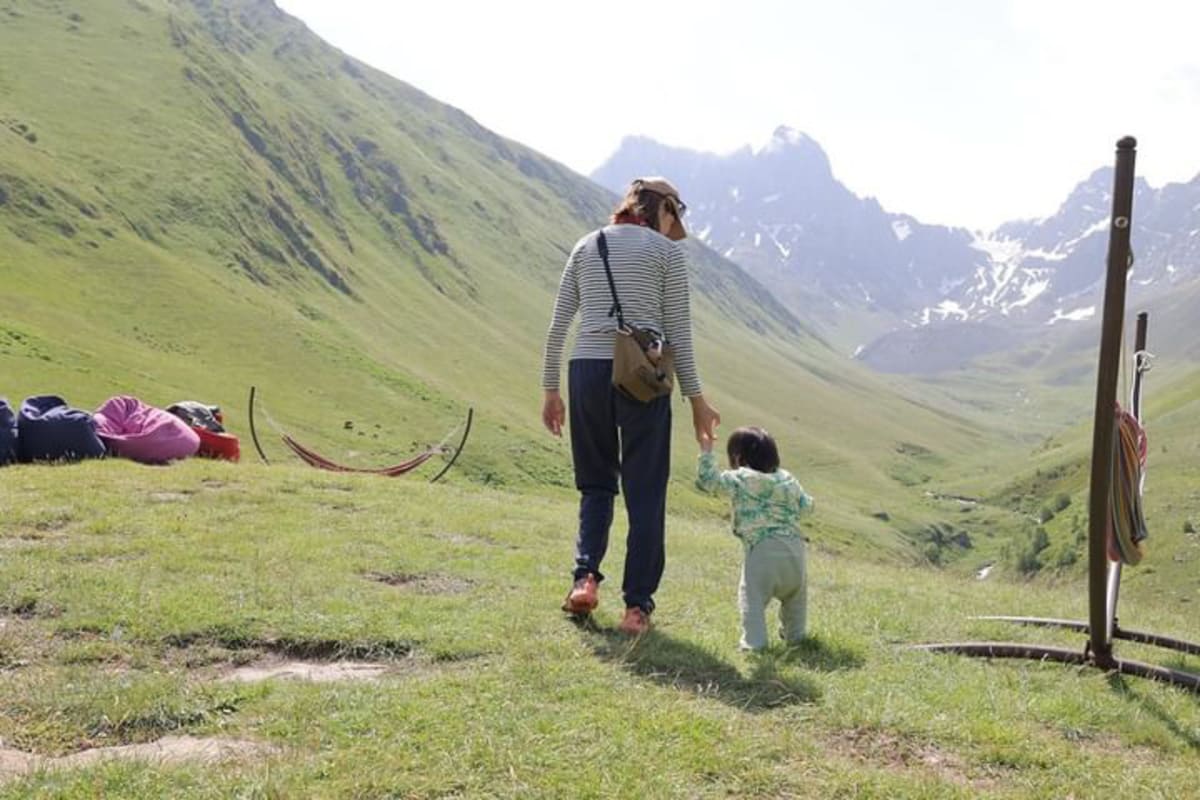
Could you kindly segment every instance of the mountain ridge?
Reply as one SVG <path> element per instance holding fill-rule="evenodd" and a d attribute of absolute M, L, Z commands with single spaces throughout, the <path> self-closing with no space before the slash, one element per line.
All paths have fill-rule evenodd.
<path fill-rule="evenodd" d="M 887 212 L 871 196 L 860 197 L 835 178 L 820 144 L 797 130 L 780 126 L 766 145 L 721 155 L 665 146 L 645 137 L 627 138 L 592 177 L 610 187 L 619 174 L 652 171 L 677 175 L 694 209 L 693 225 L 702 238 L 768 286 L 799 316 L 813 319 L 839 345 L 890 371 L 911 372 L 907 360 L 871 358 L 872 354 L 901 352 L 885 343 L 888 338 L 912 339 L 907 331 L 934 323 L 985 322 L 1014 328 L 1021 338 L 1039 335 L 1041 326 L 1089 321 L 1094 316 L 1102 283 L 1112 168 L 1100 167 L 1076 186 L 1052 216 L 1004 223 L 991 232 L 924 224 L 909 214 Z M 1136 184 L 1134 236 L 1139 262 L 1130 286 L 1130 302 L 1152 302 L 1164 288 L 1200 278 L 1195 268 L 1200 220 L 1200 176 L 1190 182 L 1155 189 L 1140 177 Z M 989 350 L 962 347 L 956 350 L 968 360 Z M 958 366 L 964 361 L 938 353 L 935 362 Z M 794 166 L 789 170 L 778 168 L 781 160 Z"/>

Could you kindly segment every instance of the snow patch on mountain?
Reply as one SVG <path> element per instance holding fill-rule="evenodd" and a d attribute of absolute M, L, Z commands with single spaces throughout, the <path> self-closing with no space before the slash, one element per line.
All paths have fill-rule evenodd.
<path fill-rule="evenodd" d="M 1035 249 L 1024 252 L 1024 258 L 1035 259 L 1049 262 L 1065 260 L 1069 256 L 1069 251 L 1061 251 L 1058 247 L 1053 250 Z"/>
<path fill-rule="evenodd" d="M 1060 321 L 1083 321 L 1094 318 L 1096 308 L 1095 305 L 1076 309 L 1065 313 L 1061 308 L 1055 309 L 1054 316 L 1045 323 L 1047 325 L 1053 325 Z"/>
<path fill-rule="evenodd" d="M 894 220 L 892 223 L 892 229 L 898 241 L 903 241 L 911 235 L 912 231 L 911 227 L 906 220 Z"/>
<path fill-rule="evenodd" d="M 1109 220 L 1105 218 L 1085 226 L 1078 235 L 1049 247 L 1028 246 L 1023 239 L 1001 233 L 975 233 L 970 246 L 985 256 L 985 262 L 957 284 L 942 283 L 940 302 L 922 309 L 914 316 L 922 326 L 952 318 L 964 320 L 979 320 L 998 313 L 1004 316 L 1029 308 L 1045 297 L 1054 285 L 1056 264 L 1067 260 L 1082 242 L 1107 229 Z M 1080 308 L 1068 313 L 1059 308 L 1049 323 L 1087 319 Z"/>
<path fill-rule="evenodd" d="M 1077 245 L 1085 239 L 1098 232 L 1107 230 L 1109 226 L 1109 218 L 1105 216 L 1095 222 L 1086 229 L 1078 236 L 1064 243 L 1060 248 L 1055 249 L 1070 252 Z"/>
<path fill-rule="evenodd" d="M 1046 291 L 1049 286 L 1050 282 L 1048 278 L 1041 277 L 1025 283 L 1019 287 L 1020 294 L 1020 298 L 1004 307 L 1003 312 L 1006 314 L 1012 309 L 1026 306 Z M 1025 270 L 1026 273 L 1032 275 L 1033 270 Z"/>
<path fill-rule="evenodd" d="M 777 249 L 784 260 L 788 259 L 792 250 L 780 243 L 776 237 L 772 234 L 771 239 Z"/>
<path fill-rule="evenodd" d="M 951 318 L 963 321 L 970 319 L 970 314 L 968 310 L 961 307 L 957 302 L 950 300 L 945 300 L 936 306 L 923 309 L 919 316 L 919 324 L 923 326 L 936 321 L 944 321 Z"/>

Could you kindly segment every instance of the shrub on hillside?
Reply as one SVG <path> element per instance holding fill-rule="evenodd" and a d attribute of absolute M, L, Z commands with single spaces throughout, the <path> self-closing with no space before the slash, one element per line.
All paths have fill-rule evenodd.
<path fill-rule="evenodd" d="M 940 566 L 946 563 L 956 555 L 973 546 L 969 533 L 945 522 L 934 522 L 918 531 L 916 535 L 916 540 L 925 559 L 931 563 Z"/>
<path fill-rule="evenodd" d="M 1040 525 L 1031 531 L 1025 532 L 1004 548 L 1005 559 L 1014 570 L 1023 575 L 1032 575 L 1041 570 L 1045 564 L 1042 557 L 1049 544 L 1049 537 L 1044 528 Z"/>

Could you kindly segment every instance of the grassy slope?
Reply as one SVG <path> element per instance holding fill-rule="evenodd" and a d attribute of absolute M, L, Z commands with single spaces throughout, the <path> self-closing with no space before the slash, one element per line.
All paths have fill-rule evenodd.
<path fill-rule="evenodd" d="M 967 615 L 1002 610 L 1081 616 L 1086 610 L 1078 588 L 975 581 L 832 556 L 819 539 L 811 556 L 811 644 L 753 659 L 735 652 L 737 548 L 718 516 L 670 520 L 670 565 L 660 598 L 659 631 L 635 646 L 607 632 L 616 620 L 612 589 L 605 592 L 597 631 L 579 630 L 557 617 L 571 544 L 562 527 L 572 504 L 494 490 L 332 476 L 304 470 L 191 462 L 168 470 L 119 463 L 8 470 L 0 551 L 0 703 L 0 738 L 9 746 L 61 754 L 87 746 L 151 740 L 165 733 L 218 734 L 266 741 L 279 748 L 276 756 L 219 769 L 114 764 L 0 784 L 0 797 L 450 796 L 583 797 L 1089 797 L 1125 791 L 1152 798 L 1183 797 L 1200 763 L 1200 705 L 1184 691 L 1059 666 L 975 661 L 905 651 L 903 643 L 973 637 L 1012 638 L 1080 646 L 1078 637 L 971 622 Z M 381 659 L 392 668 L 380 684 L 221 683 L 221 670 L 265 651 Z M 1168 633 L 1200 639 L 1195 615 L 1132 584 L 1124 597 Z M 369 578 L 372 572 L 416 577 L 408 586 L 389 586 Z M 1126 657 L 1161 658 L 1160 654 L 1122 643 Z"/>
<path fill-rule="evenodd" d="M 1123 606 L 1129 586 L 1142 586 L 1147 596 L 1154 595 L 1185 608 L 1200 601 L 1200 577 L 1195 570 L 1200 554 L 1200 540 L 1194 531 L 1200 528 L 1200 494 L 1195 489 L 1200 472 L 1200 438 L 1193 423 L 1200 410 L 1200 373 L 1189 365 L 1160 359 L 1147 378 L 1144 416 L 1149 445 L 1144 511 L 1151 538 L 1145 544 L 1147 556 L 1140 565 L 1126 570 L 1122 586 Z M 1091 420 L 1050 439 L 1030 460 L 1029 470 L 1014 480 L 993 483 L 993 501 L 1035 514 L 1049 498 L 1060 492 L 1072 496 L 1072 506 L 1045 525 L 1051 544 L 1046 559 L 1052 563 L 1064 549 L 1080 553 L 1079 562 L 1064 572 L 1067 578 L 1076 579 L 1085 566 L 1083 535 L 1087 527 L 1087 504 L 1091 449 Z M 1128 627 L 1154 627 L 1153 616 L 1128 614 L 1123 617 Z"/>
<path fill-rule="evenodd" d="M 441 435 L 474 404 L 481 422 L 458 476 L 492 484 L 570 486 L 566 448 L 538 430 L 536 380 L 543 330 L 566 247 L 603 217 L 613 198 L 554 163 L 479 127 L 469 117 L 339 54 L 267 4 L 182 2 L 36 3 L 2 0 L 0 79 L 6 98 L 0 129 L 0 180 L 7 197 L 0 209 L 0 389 L 12 398 L 51 390 L 86 408 L 122 391 L 160 404 L 191 396 L 225 405 L 235 430 L 246 431 L 242 409 L 247 386 L 257 382 L 274 417 L 335 457 L 363 464 L 395 461 Z M 827 348 L 728 262 L 695 250 L 696 317 L 702 370 L 728 425 L 762 423 L 779 435 L 789 464 L 830 508 L 829 526 L 849 547 L 905 553 L 903 536 L 930 521 L 918 487 L 967 455 L 1016 452 L 1021 442 L 992 435 L 977 415 L 948 413 L 935 402 L 905 400 L 904 385 L 872 376 Z M 690 436 L 681 420 L 675 444 L 682 482 L 690 472 Z M 891 515 L 887 525 L 869 516 L 883 508 Z"/>
<path fill-rule="evenodd" d="M 561 796 L 568 786 L 616 796 L 1091 796 L 1090 780 L 1174 798 L 1195 770 L 1200 731 L 1195 700 L 1170 690 L 1051 667 L 989 665 L 901 652 L 897 642 L 958 637 L 1055 638 L 967 622 L 967 613 L 1085 615 L 1079 574 L 1015 584 L 877 563 L 878 555 L 912 554 L 898 530 L 919 538 L 932 522 L 971 532 L 973 548 L 941 554 L 967 568 L 1001 555 L 1009 532 L 1056 491 L 1073 493 L 1073 506 L 1046 526 L 1060 548 L 1081 505 L 1086 425 L 1046 440 L 1081 404 L 1051 391 L 1046 419 L 1029 422 L 989 394 L 1021 385 L 1016 372 L 970 377 L 915 403 L 909 383 L 865 374 L 786 318 L 726 262 L 696 252 L 697 322 L 703 371 L 728 424 L 764 423 L 780 436 L 788 462 L 823 503 L 813 533 L 813 646 L 756 663 L 734 655 L 736 553 L 717 508 L 687 488 L 691 444 L 678 422 L 670 569 L 662 595 L 661 634 L 635 648 L 555 622 L 573 513 L 568 484 L 567 450 L 536 429 L 538 349 L 564 247 L 602 218 L 612 199 L 551 162 L 478 128 L 469 118 L 326 48 L 261 4 L 243 3 L 244 19 L 203 3 L 0 3 L 0 391 L 14 397 L 50 389 L 87 408 L 122 390 L 162 404 L 188 395 L 223 403 L 240 431 L 246 386 L 259 383 L 275 416 L 339 457 L 379 462 L 412 452 L 476 403 L 482 424 L 453 486 L 357 480 L 292 469 L 193 463 L 162 471 L 120 464 L 5 471 L 0 504 L 0 606 L 22 614 L 0 616 L 0 740 L 46 753 L 148 738 L 179 729 L 263 737 L 285 748 L 272 764 L 220 771 L 112 766 L 0 788 L 0 795 L 226 796 L 237 794 Z M 1125 623 L 1195 639 L 1195 541 L 1182 524 L 1196 518 L 1194 404 L 1200 385 L 1187 374 L 1150 396 L 1152 558 L 1128 574 L 1121 599 Z M 382 687 L 277 685 L 233 688 L 212 681 L 219 664 L 286 647 L 389 657 L 416 648 Z M 448 594 L 390 587 L 362 578 L 364 569 L 425 574 Z M 987 497 L 974 510 L 924 495 L 929 488 Z M 303 257 L 306 247 L 351 290 L 341 292 Z M 261 139 L 259 152 L 230 120 L 235 109 Z M 300 233 L 290 247 L 269 209 Z M 1160 657 L 1124 645 L 1122 655 Z"/>

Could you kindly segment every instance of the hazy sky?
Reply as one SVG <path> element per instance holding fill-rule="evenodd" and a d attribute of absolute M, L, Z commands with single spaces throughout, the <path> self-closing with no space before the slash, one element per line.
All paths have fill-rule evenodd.
<path fill-rule="evenodd" d="M 625 134 L 643 134 L 672 145 L 721 152 L 763 143 L 780 123 L 802 130 L 817 140 L 830 156 L 835 175 L 859 195 L 874 195 L 890 211 L 910 213 L 925 222 L 988 228 L 1008 219 L 1051 214 L 1073 186 L 1097 167 L 1112 163 L 1115 140 L 1128 133 L 1139 139 L 1138 172 L 1154 184 L 1190 180 L 1200 172 L 1200 5 L 1190 0 L 864 0 L 606 3 L 565 0 L 497 0 L 493 2 L 345 0 L 276 0 L 338 48 L 472 114 L 481 123 L 587 174 L 613 152 Z"/>

